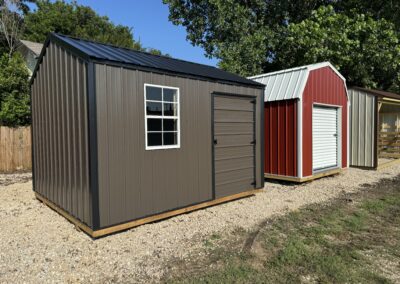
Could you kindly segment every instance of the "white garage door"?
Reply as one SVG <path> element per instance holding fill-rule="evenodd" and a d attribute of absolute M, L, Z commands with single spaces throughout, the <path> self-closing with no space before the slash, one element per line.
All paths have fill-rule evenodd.
<path fill-rule="evenodd" d="M 313 121 L 312 125 L 313 129 L 313 169 L 314 171 L 328 168 L 337 167 L 338 163 L 338 108 L 320 107 L 313 107 Z"/>

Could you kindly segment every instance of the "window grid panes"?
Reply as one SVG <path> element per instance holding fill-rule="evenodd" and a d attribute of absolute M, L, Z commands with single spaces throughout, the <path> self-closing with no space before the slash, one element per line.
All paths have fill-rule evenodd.
<path fill-rule="evenodd" d="M 179 148 L 179 103 L 179 90 L 175 88 L 161 86 L 145 85 L 145 101 L 146 137 L 147 144 L 145 149 Z"/>

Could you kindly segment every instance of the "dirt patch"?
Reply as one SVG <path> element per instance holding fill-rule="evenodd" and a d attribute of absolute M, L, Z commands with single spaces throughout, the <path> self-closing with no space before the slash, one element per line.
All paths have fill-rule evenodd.
<path fill-rule="evenodd" d="M 29 171 L 28 173 L 22 173 L 4 174 L 0 174 L 0 186 L 5 186 L 10 185 L 16 183 L 24 183 L 29 181 L 32 179 L 32 175 Z"/>
<path fill-rule="evenodd" d="M 31 181 L 25 182 L 27 177 L 21 177 L 22 183 L 5 183 L 0 186 L 0 282 L 13 282 L 17 278 L 19 282 L 38 283 L 61 282 L 93 283 L 106 282 L 141 282 L 158 281 L 171 273 L 179 262 L 183 263 L 204 258 L 213 250 L 226 240 L 241 239 L 241 233 L 251 232 L 263 221 L 273 216 L 282 215 L 296 210 L 308 204 L 326 202 L 335 198 L 364 190 L 360 185 L 376 183 L 381 179 L 395 177 L 400 171 L 400 166 L 394 166 L 378 172 L 355 169 L 350 169 L 337 176 L 325 178 L 301 185 L 282 183 L 266 183 L 265 191 L 253 197 L 247 198 L 179 216 L 155 223 L 145 225 L 117 234 L 94 241 L 84 234 L 77 231 L 71 223 L 34 198 Z M 243 243 L 237 245 L 233 241 L 232 252 L 241 251 Z M 220 238 L 212 238 L 218 234 Z"/>

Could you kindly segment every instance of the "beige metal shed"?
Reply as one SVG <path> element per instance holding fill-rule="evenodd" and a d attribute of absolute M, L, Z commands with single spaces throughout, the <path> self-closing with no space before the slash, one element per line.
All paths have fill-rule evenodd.
<path fill-rule="evenodd" d="M 350 165 L 355 167 L 376 168 L 388 165 L 400 161 L 400 95 L 388 92 L 357 87 L 349 88 L 349 95 L 351 104 L 350 111 Z"/>

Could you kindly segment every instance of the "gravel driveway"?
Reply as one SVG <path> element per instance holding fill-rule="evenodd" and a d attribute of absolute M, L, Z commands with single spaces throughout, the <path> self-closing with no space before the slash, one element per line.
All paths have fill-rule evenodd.
<path fill-rule="evenodd" d="M 250 230 L 272 215 L 281 214 L 311 203 L 323 202 L 347 192 L 358 191 L 361 184 L 378 182 L 381 178 L 394 177 L 400 173 L 400 164 L 377 172 L 354 169 L 350 169 L 337 176 L 325 178 L 301 185 L 274 183 L 266 183 L 265 191 L 253 197 L 247 198 L 179 216 L 155 223 L 145 225 L 117 234 L 94 241 L 83 233 L 76 230 L 73 225 L 34 198 L 31 181 L 24 175 L 0 175 L 0 283 L 10 283 L 91 282 L 95 283 L 114 282 L 155 282 L 170 271 L 172 261 L 200 257 L 206 254 L 204 243 L 212 234 L 220 234 L 225 237 L 233 233 L 239 228 Z M 18 182 L 10 185 L 10 179 Z"/>

